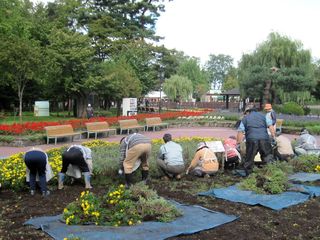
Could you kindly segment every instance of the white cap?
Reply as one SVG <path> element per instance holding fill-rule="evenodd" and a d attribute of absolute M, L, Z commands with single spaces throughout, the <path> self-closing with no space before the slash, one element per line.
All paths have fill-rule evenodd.
<path fill-rule="evenodd" d="M 88 104 L 88 107 L 91 107 L 91 104 Z"/>

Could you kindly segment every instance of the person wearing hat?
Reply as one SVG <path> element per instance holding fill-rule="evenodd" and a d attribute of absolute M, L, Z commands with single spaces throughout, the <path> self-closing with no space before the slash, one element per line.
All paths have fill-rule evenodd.
<path fill-rule="evenodd" d="M 151 154 L 151 139 L 141 134 L 137 133 L 134 133 L 127 136 L 128 137 L 123 137 L 120 141 L 120 157 L 119 161 L 120 165 L 119 174 L 122 174 L 124 171 L 126 187 L 130 187 L 133 183 L 133 172 L 141 165 L 142 169 L 141 173 L 142 177 L 142 181 L 147 182 L 149 172 L 149 168 L 148 159 Z"/>
<path fill-rule="evenodd" d="M 183 158 L 183 151 L 181 145 L 172 141 L 172 135 L 168 133 L 167 133 L 163 135 L 163 139 L 165 143 L 160 147 L 157 160 L 157 164 L 159 168 L 163 173 L 164 175 L 163 179 L 167 180 L 174 177 L 178 180 L 182 179 L 180 174 L 184 172 L 185 170 L 185 166 Z"/>
<path fill-rule="evenodd" d="M 53 173 L 51 167 L 48 162 L 48 157 L 47 155 L 42 149 L 33 147 L 33 148 L 26 152 L 24 156 L 24 161 L 26 165 L 26 179 L 30 186 L 30 193 L 31 195 L 35 195 L 36 187 L 36 182 L 38 179 L 39 183 L 40 189 L 42 193 L 42 196 L 46 196 L 50 195 L 50 191 L 47 188 L 47 181 L 48 181 L 53 177 Z"/>
<path fill-rule="evenodd" d="M 265 104 L 264 110 L 266 111 L 266 117 L 270 119 L 271 119 L 272 123 L 273 126 L 276 131 L 276 117 L 277 119 L 275 111 L 272 109 L 272 105 L 270 103 L 266 103 L 268 104 Z M 270 131 L 268 130 L 269 137 L 271 135 Z"/>
<path fill-rule="evenodd" d="M 219 168 L 219 163 L 215 154 L 207 145 L 205 142 L 201 142 L 197 145 L 197 149 L 194 157 L 190 164 L 190 165 L 187 169 L 186 174 L 191 174 L 198 177 L 209 177 L 217 172 Z"/>
<path fill-rule="evenodd" d="M 247 176 L 252 173 L 254 165 L 254 158 L 259 151 L 263 163 L 268 163 L 274 161 L 272 150 L 271 141 L 267 131 L 269 128 L 273 142 L 275 138 L 275 131 L 271 119 L 267 117 L 261 113 L 257 112 L 253 105 L 249 104 L 245 109 L 245 116 L 241 121 L 240 125 L 238 129 L 237 140 L 238 145 L 243 141 L 244 135 L 246 142 L 246 156 L 243 162 L 243 168 L 235 172 L 242 176 Z"/>
<path fill-rule="evenodd" d="M 94 111 L 91 105 L 92 104 L 88 104 L 87 109 L 86 107 L 87 117 L 88 119 L 92 118 L 94 115 Z"/>
<path fill-rule="evenodd" d="M 296 141 L 294 150 L 295 152 L 298 156 L 301 155 L 307 154 L 307 150 L 317 149 L 317 142 L 314 136 L 311 135 L 306 128 L 302 128 L 300 134 L 300 135 Z"/>

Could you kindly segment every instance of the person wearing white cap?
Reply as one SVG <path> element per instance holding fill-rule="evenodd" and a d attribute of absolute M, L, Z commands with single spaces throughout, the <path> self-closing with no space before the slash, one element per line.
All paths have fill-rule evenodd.
<path fill-rule="evenodd" d="M 92 118 L 94 116 L 94 112 L 92 107 L 91 104 L 88 104 L 87 109 L 86 107 L 87 117 L 88 119 Z"/>
<path fill-rule="evenodd" d="M 317 149 L 317 142 L 314 136 L 311 135 L 306 128 L 302 128 L 300 134 L 300 135 L 296 141 L 294 152 L 295 150 L 295 152 L 298 156 L 301 155 L 307 154 L 307 150 Z"/>
<path fill-rule="evenodd" d="M 216 156 L 214 152 L 210 149 L 209 148 L 205 142 L 200 142 L 197 146 L 196 154 L 191 162 L 191 163 L 186 172 L 186 174 L 191 174 L 195 176 L 202 177 L 209 177 L 217 172 L 219 168 L 219 164 Z"/>

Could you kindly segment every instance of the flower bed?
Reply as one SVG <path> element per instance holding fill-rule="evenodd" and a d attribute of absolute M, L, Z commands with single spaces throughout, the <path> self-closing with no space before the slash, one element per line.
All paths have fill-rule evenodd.
<path fill-rule="evenodd" d="M 55 122 L 28 122 L 20 124 L 14 123 L 16 124 L 0 124 L 0 134 L 4 135 L 5 134 L 9 134 L 14 135 L 31 133 L 38 132 L 44 132 L 44 127 L 49 126 L 61 125 L 66 124 L 71 124 L 74 129 L 78 129 L 85 128 L 85 123 L 88 122 L 107 121 L 110 125 L 114 125 L 118 123 L 118 120 L 129 119 L 137 119 L 138 121 L 142 121 L 146 118 L 155 117 L 159 117 L 163 120 L 170 119 L 174 119 L 178 117 L 200 116 L 207 113 L 207 111 L 183 111 L 179 112 L 169 112 L 158 114 L 139 114 L 135 116 L 106 117 L 101 117 L 91 118 L 90 120 L 86 119 L 77 119 Z"/>
<path fill-rule="evenodd" d="M 123 226 L 129 226 L 141 223 L 143 221 L 154 221 L 169 222 L 182 215 L 182 212 L 178 210 L 175 206 L 170 203 L 163 198 L 158 196 L 156 192 L 150 189 L 143 182 L 138 184 L 134 185 L 129 189 L 125 189 L 123 184 L 116 188 L 114 187 L 109 190 L 108 193 L 101 197 L 97 197 L 92 193 L 88 191 L 82 192 L 79 198 L 75 201 L 69 204 L 63 211 L 63 218 L 67 225 L 92 224 L 98 225 Z"/>
<path fill-rule="evenodd" d="M 119 143 L 102 141 L 101 139 L 88 142 L 82 144 L 92 149 L 94 161 L 94 174 L 98 177 L 101 175 L 107 175 L 111 177 L 116 177 L 116 173 L 119 165 L 118 161 L 119 155 Z M 19 153 L 13 155 L 6 159 L 0 161 L 0 182 L 5 187 L 19 190 L 25 187 L 26 168 L 23 159 L 23 153 Z M 204 141 L 214 140 L 211 138 L 191 137 L 184 137 L 173 140 L 182 144 L 184 151 L 184 157 L 187 164 L 193 156 L 197 142 Z M 62 153 L 65 149 L 65 147 L 51 149 L 47 152 L 50 164 L 52 168 L 55 177 L 50 181 L 55 184 L 57 180 L 57 174 L 60 172 L 62 164 Z M 155 139 L 151 141 L 153 145 L 151 158 L 149 162 L 150 166 L 150 174 L 154 176 L 158 175 L 156 164 L 156 157 L 160 147 L 163 143 L 163 139 Z"/>

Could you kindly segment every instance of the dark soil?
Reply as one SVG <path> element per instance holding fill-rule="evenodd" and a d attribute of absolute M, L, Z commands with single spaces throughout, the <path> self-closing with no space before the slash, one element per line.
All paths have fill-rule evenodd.
<path fill-rule="evenodd" d="M 169 238 L 174 239 L 202 240 L 209 239 L 229 240 L 234 239 L 240 240 L 257 239 L 320 239 L 320 198 L 314 198 L 304 203 L 279 211 L 275 211 L 259 206 L 249 206 L 244 204 L 231 202 L 208 197 L 200 197 L 195 193 L 207 190 L 212 187 L 226 184 L 229 185 L 240 180 L 225 172 L 223 176 L 219 175 L 209 179 L 200 179 L 184 178 L 181 181 L 163 182 L 159 180 L 152 180 L 150 186 L 156 190 L 161 196 L 175 200 L 183 203 L 200 205 L 212 210 L 239 216 L 238 220 L 218 227 L 211 230 L 203 231 L 196 234 Z M 38 194 L 35 196 L 30 196 L 28 191 L 20 192 L 14 192 L 10 190 L 3 190 L 0 194 L 0 206 L 1 210 L 0 227 L 0 240 L 19 239 L 44 239 L 42 240 L 52 239 L 45 233 L 28 226 L 22 225 L 25 221 L 33 217 L 56 215 L 61 213 L 66 205 L 77 198 L 84 189 L 82 185 L 78 183 L 72 186 L 66 186 L 64 190 L 59 191 L 52 187 L 52 193 L 49 197 L 45 198 Z M 107 191 L 107 187 L 94 187 L 93 192 L 97 194 L 103 194 Z"/>

